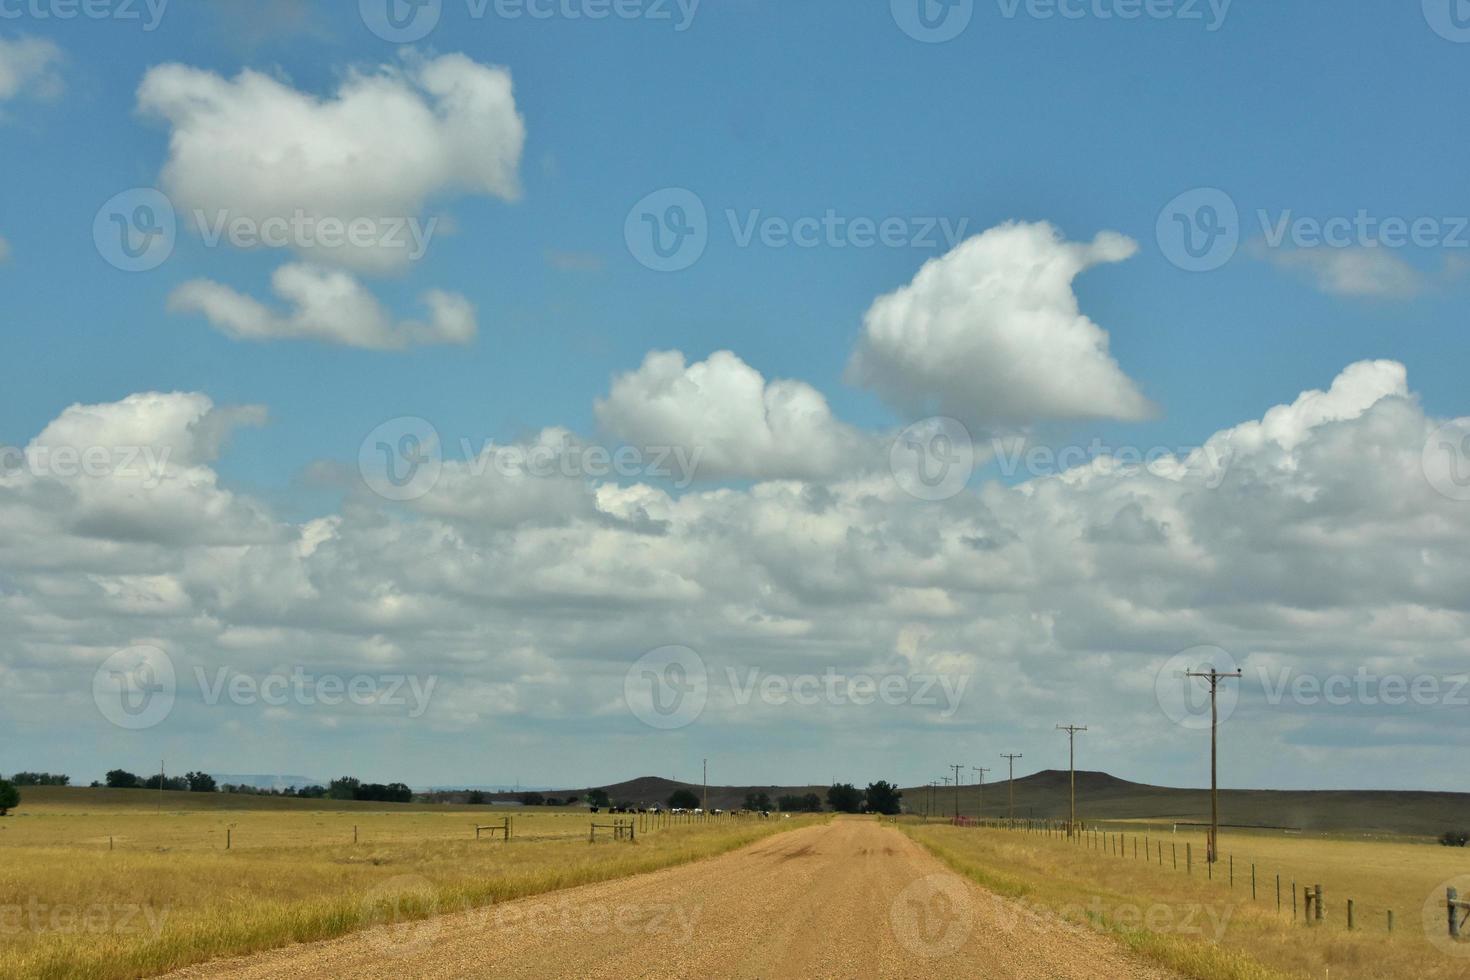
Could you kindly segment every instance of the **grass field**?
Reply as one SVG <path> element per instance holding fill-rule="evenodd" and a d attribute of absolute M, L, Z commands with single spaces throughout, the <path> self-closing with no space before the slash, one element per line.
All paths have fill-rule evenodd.
<path fill-rule="evenodd" d="M 338 935 L 371 926 L 389 910 L 396 920 L 467 908 L 649 870 L 710 856 L 818 818 L 762 821 L 728 819 L 663 827 L 640 835 L 636 843 L 587 843 L 588 812 L 347 804 L 243 797 L 257 808 L 220 807 L 220 795 L 165 794 L 161 805 L 146 792 L 71 790 L 27 793 L 23 806 L 0 822 L 0 976 L 114 978 L 155 974 L 203 960 Z M 516 818 L 516 837 L 509 843 L 473 840 L 472 826 L 509 814 Z M 232 827 L 232 849 L 224 849 L 224 828 Z M 352 826 L 358 826 L 359 844 L 352 844 Z"/>
<path fill-rule="evenodd" d="M 1358 978 L 1401 977 L 1440 980 L 1470 976 L 1470 943 L 1451 949 L 1445 937 L 1444 883 L 1459 876 L 1462 894 L 1470 881 L 1470 852 L 1429 843 L 1221 832 L 1222 861 L 1208 878 L 1202 862 L 1204 834 L 1140 828 L 1135 859 L 1132 829 L 1101 827 L 1102 834 L 1122 832 L 1122 857 L 1102 835 L 1099 847 L 1081 846 L 1059 837 L 1013 831 L 903 822 L 899 826 L 953 867 L 999 894 L 1017 898 L 1037 915 L 1056 916 L 1109 931 L 1142 952 L 1191 976 L 1209 979 L 1289 976 Z M 1290 887 L 1294 878 L 1298 886 L 1321 883 L 1324 891 L 1325 922 L 1310 928 L 1292 919 Z M 1355 901 L 1355 931 L 1346 929 L 1346 900 Z M 1192 875 L 1185 872 L 1186 842 L 1195 857 Z M 1282 911 L 1276 911 L 1276 874 L 1282 878 Z M 1251 862 L 1256 864 L 1257 896 L 1251 899 Z M 1234 857 L 1234 886 L 1229 881 L 1226 856 Z M 1387 932 L 1387 911 L 1395 911 L 1395 932 Z M 1151 857 L 1143 859 L 1147 831 Z"/>

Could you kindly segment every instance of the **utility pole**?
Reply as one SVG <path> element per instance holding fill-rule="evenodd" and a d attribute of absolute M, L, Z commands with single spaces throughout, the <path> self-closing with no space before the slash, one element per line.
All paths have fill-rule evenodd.
<path fill-rule="evenodd" d="M 703 761 L 703 795 L 702 806 L 705 813 L 708 814 L 708 788 L 707 765 L 707 757 Z"/>
<path fill-rule="evenodd" d="M 959 795 L 960 781 L 960 774 L 964 764 L 955 764 L 950 767 L 955 771 L 954 817 L 958 818 L 960 814 L 959 805 L 960 793 Z"/>
<path fill-rule="evenodd" d="M 1239 678 L 1243 675 L 1239 669 L 1233 672 L 1222 673 L 1211 667 L 1207 672 L 1187 672 L 1187 677 L 1204 679 L 1208 682 L 1211 706 L 1211 830 L 1207 848 L 1207 862 L 1212 863 L 1218 861 L 1218 796 L 1217 773 L 1217 741 L 1218 715 L 1216 699 L 1219 682 L 1224 679 Z"/>
<path fill-rule="evenodd" d="M 978 775 L 978 783 L 977 818 L 983 817 L 983 796 L 984 774 L 992 770 L 985 767 L 971 767 L 973 772 Z"/>
<path fill-rule="evenodd" d="M 161 814 L 161 806 L 163 799 L 163 792 L 166 779 L 166 772 L 165 761 L 161 759 L 160 764 L 160 782 L 158 802 L 158 810 Z"/>
<path fill-rule="evenodd" d="M 1057 725 L 1057 729 L 1069 733 L 1069 772 L 1070 800 L 1068 830 L 1069 838 L 1076 835 L 1075 781 L 1075 733 L 1088 731 L 1086 727 L 1074 725 Z"/>
<path fill-rule="evenodd" d="M 1014 819 L 1014 793 L 1013 789 L 1014 779 L 1014 760 L 1023 757 L 1020 753 L 1014 754 L 1002 753 L 1001 756 L 1007 759 L 1009 767 L 1008 790 L 1008 823 L 1013 823 Z"/>

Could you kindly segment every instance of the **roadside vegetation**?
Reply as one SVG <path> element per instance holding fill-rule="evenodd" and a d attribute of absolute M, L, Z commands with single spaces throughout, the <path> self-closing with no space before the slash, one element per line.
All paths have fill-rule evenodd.
<path fill-rule="evenodd" d="M 678 824 L 638 835 L 637 842 L 587 843 L 588 814 L 559 811 L 388 805 L 346 801 L 237 797 L 231 803 L 257 802 L 258 809 L 214 807 L 226 794 L 121 790 L 56 790 L 27 804 L 0 823 L 0 977 L 114 979 L 153 975 L 206 960 L 341 935 L 378 924 L 385 906 L 400 920 L 471 908 L 652 870 L 720 854 L 774 833 L 820 821 L 821 816 L 773 820 L 728 818 Z M 508 843 L 474 839 L 474 824 L 507 814 L 515 818 L 515 837 Z"/>
<path fill-rule="evenodd" d="M 897 826 L 956 870 L 999 896 L 1017 900 L 1026 914 L 1050 916 L 1107 932 L 1148 958 L 1202 980 L 1253 980 L 1278 977 L 1414 977 L 1418 980 L 1461 980 L 1470 974 L 1470 943 L 1457 956 L 1430 940 L 1445 933 L 1444 882 L 1470 872 L 1470 854 L 1429 841 L 1396 841 L 1236 833 L 1222 836 L 1222 862 L 1206 877 L 1202 834 L 1171 833 L 1168 825 L 1137 830 L 1141 855 L 1146 832 L 1155 854 L 1152 860 L 1132 857 L 1133 828 L 1106 828 L 1126 835 L 1121 857 L 1106 847 L 1090 849 L 1060 837 L 996 829 L 963 828 L 904 820 Z M 1297 888 L 1322 883 L 1326 918 L 1321 926 L 1304 926 L 1300 907 L 1293 923 L 1290 888 L 1294 878 Z M 1355 930 L 1346 930 L 1346 900 L 1355 903 Z M 1277 912 L 1275 874 L 1282 874 L 1282 911 Z M 1195 856 L 1192 875 L 1185 872 L 1185 843 Z M 1235 877 L 1232 888 L 1224 856 L 1234 855 Z M 1251 899 L 1250 863 L 1256 863 L 1256 898 Z M 1387 931 L 1388 911 L 1394 911 L 1394 932 Z M 1163 842 L 1163 864 L 1158 862 L 1158 843 Z M 1177 847 L 1179 869 L 1172 866 Z"/>

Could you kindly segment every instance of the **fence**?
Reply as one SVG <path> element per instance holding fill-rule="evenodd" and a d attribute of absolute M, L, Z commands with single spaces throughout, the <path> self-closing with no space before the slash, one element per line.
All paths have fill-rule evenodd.
<path fill-rule="evenodd" d="M 1033 834 L 1070 842 L 1077 846 L 1123 859 L 1140 860 L 1158 867 L 1165 867 L 1164 842 L 1145 834 L 1140 845 L 1140 835 L 1106 831 L 1079 821 L 1069 838 L 1067 821 L 1036 819 L 1009 820 L 960 816 L 947 821 L 956 827 L 1004 830 Z M 1308 926 L 1324 924 L 1328 916 L 1322 884 L 1314 883 L 1302 887 L 1301 921 Z M 1460 899 L 1454 888 L 1448 888 L 1447 914 L 1450 937 L 1470 939 L 1467 928 L 1470 923 L 1470 900 Z M 1185 873 L 1192 876 L 1194 872 L 1192 843 L 1186 841 L 1182 855 L 1172 839 L 1169 843 L 1169 867 L 1179 871 L 1181 855 Z M 1206 880 L 1214 880 L 1215 864 L 1224 863 L 1224 875 L 1230 888 L 1235 888 L 1236 878 L 1233 854 L 1218 856 L 1216 863 L 1205 861 Z M 1360 926 L 1357 904 L 1352 898 L 1343 905 L 1345 928 L 1354 932 Z M 1249 862 L 1249 883 L 1252 901 L 1257 901 L 1259 881 L 1256 862 Z M 1289 882 L 1292 921 L 1298 920 L 1298 883 L 1294 879 Z M 1281 874 L 1274 874 L 1275 903 L 1278 912 L 1284 914 Z M 1393 909 L 1383 909 L 1386 932 L 1394 932 L 1395 914 Z"/>
<path fill-rule="evenodd" d="M 502 836 L 503 841 L 508 842 L 511 838 L 513 830 L 513 819 L 509 816 L 504 816 L 499 824 L 475 825 L 475 840 L 481 839 L 482 832 L 490 832 L 492 836 L 498 834 Z"/>
<path fill-rule="evenodd" d="M 593 844 L 596 839 L 596 833 L 598 829 L 610 830 L 614 840 L 626 839 L 630 842 L 636 842 L 636 822 L 630 819 L 626 821 L 616 820 L 611 823 L 598 823 L 594 821 L 590 823 L 588 842 Z"/>

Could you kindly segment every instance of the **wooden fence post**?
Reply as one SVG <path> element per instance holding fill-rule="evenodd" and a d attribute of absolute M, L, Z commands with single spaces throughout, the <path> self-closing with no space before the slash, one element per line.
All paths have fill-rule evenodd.
<path fill-rule="evenodd" d="M 1448 933 L 1452 939 L 1458 939 L 1460 934 L 1458 912 L 1458 893 L 1456 888 L 1448 886 L 1447 891 Z"/>
<path fill-rule="evenodd" d="M 1351 932 L 1354 928 L 1354 900 L 1348 898 L 1346 907 L 1347 921 L 1347 929 Z"/>
<path fill-rule="evenodd" d="M 1388 909 L 1387 912 L 1387 930 L 1389 933 L 1393 933 L 1394 919 L 1394 913 L 1392 909 Z"/>
<path fill-rule="evenodd" d="M 1192 874 L 1192 846 L 1190 842 L 1186 842 L 1186 868 L 1187 874 Z"/>
<path fill-rule="evenodd" d="M 1322 887 L 1319 883 L 1314 886 L 1315 917 L 1318 922 L 1322 921 L 1324 916 Z"/>

